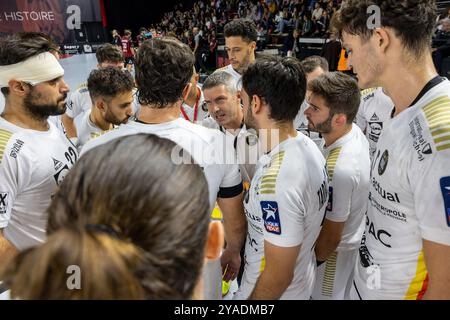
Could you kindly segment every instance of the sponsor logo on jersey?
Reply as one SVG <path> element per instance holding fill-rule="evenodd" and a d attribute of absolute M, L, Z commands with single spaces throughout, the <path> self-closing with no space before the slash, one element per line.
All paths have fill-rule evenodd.
<path fill-rule="evenodd" d="M 433 153 L 432 148 L 430 143 L 424 139 L 423 134 L 423 130 L 419 117 L 415 117 L 414 120 L 409 123 L 410 131 L 410 135 L 412 136 L 413 140 L 413 148 L 415 149 L 419 161 L 423 161 L 424 159 L 424 155 L 429 155 Z"/>
<path fill-rule="evenodd" d="M 444 201 L 445 214 L 446 220 L 448 227 L 450 227 L 450 176 L 446 177 L 444 177 L 440 179 L 440 184 L 443 197 Z"/>
<path fill-rule="evenodd" d="M 279 235 L 281 234 L 281 226 L 279 213 L 278 206 L 277 202 L 273 201 L 261 201 L 260 204 L 262 210 L 264 223 L 265 228 L 267 232 Z"/>
<path fill-rule="evenodd" d="M 379 137 L 381 133 L 383 127 L 383 123 L 381 122 L 369 122 L 368 125 L 370 129 L 369 134 L 369 139 L 375 142 L 378 142 Z"/>
<path fill-rule="evenodd" d="M 64 164 L 60 161 L 56 159 L 52 158 L 52 159 L 54 163 L 54 167 L 55 171 L 58 171 L 63 165 Z"/>
<path fill-rule="evenodd" d="M 329 186 L 329 195 L 328 204 L 326 210 L 327 211 L 329 212 L 333 210 L 333 187 L 331 186 Z"/>
<path fill-rule="evenodd" d="M 364 231 L 361 242 L 359 250 L 360 260 L 361 265 L 365 268 L 366 268 L 373 264 L 371 261 L 373 258 L 370 253 L 366 245 L 366 236 Z"/>
<path fill-rule="evenodd" d="M 73 110 L 73 108 L 74 102 L 70 99 L 69 99 L 66 104 L 66 105 L 69 110 Z"/>
<path fill-rule="evenodd" d="M 388 164 L 389 156 L 388 150 L 385 150 L 381 157 L 381 158 L 379 161 L 378 169 L 378 173 L 380 176 L 384 173 L 386 169 Z"/>
<path fill-rule="evenodd" d="M 13 133 L 10 132 L 2 129 L 0 129 L 0 164 L 1 164 L 6 146 L 8 144 L 9 140 L 13 134 Z"/>
<path fill-rule="evenodd" d="M 366 232 L 367 230 L 369 235 L 370 234 L 378 241 L 383 245 L 388 248 L 391 248 L 391 246 L 388 242 L 392 235 L 388 232 L 385 230 L 376 228 L 373 222 L 370 221 L 368 216 L 366 216 Z"/>
<path fill-rule="evenodd" d="M 13 145 L 10 152 L 10 156 L 14 158 L 17 158 L 17 155 L 24 144 L 25 143 L 21 140 L 17 139 L 15 143 Z"/>
<path fill-rule="evenodd" d="M 397 193 L 393 193 L 386 191 L 374 177 L 372 177 L 372 185 L 373 187 L 382 198 L 395 203 L 401 203 L 399 199 L 399 197 Z"/>
<path fill-rule="evenodd" d="M 377 116 L 375 112 L 370 119 L 370 121 L 371 121 L 375 122 L 380 120 L 378 116 Z"/>
<path fill-rule="evenodd" d="M 7 192 L 0 192 L 0 215 L 6 214 L 7 207 L 8 203 L 8 197 L 9 193 Z"/>

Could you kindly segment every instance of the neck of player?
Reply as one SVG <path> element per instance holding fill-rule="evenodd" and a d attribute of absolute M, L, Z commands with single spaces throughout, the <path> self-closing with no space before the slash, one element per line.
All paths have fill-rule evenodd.
<path fill-rule="evenodd" d="M 91 114 L 89 116 L 90 121 L 96 126 L 102 130 L 105 131 L 111 129 L 112 124 L 108 122 L 103 118 L 99 109 L 95 107 L 94 106 L 91 110 Z"/>
<path fill-rule="evenodd" d="M 330 133 L 324 133 L 322 134 L 325 141 L 326 146 L 329 147 L 339 139 L 341 138 L 350 132 L 352 128 L 352 124 L 348 124 L 339 128 L 333 128 Z"/>
<path fill-rule="evenodd" d="M 1 116 L 7 121 L 13 124 L 22 128 L 34 130 L 39 131 L 48 131 L 49 129 L 48 117 L 42 118 L 38 118 L 30 114 L 27 110 L 22 104 L 17 101 L 15 102 L 8 98 L 6 98 L 5 108 Z"/>
<path fill-rule="evenodd" d="M 426 54 L 421 59 L 413 61 L 404 61 L 396 64 L 396 67 L 388 68 L 385 76 L 381 84 L 384 89 L 394 102 L 395 108 L 394 116 L 395 116 L 407 109 L 416 98 L 425 85 L 433 78 L 438 75 L 435 68 L 430 54 Z"/>
<path fill-rule="evenodd" d="M 193 86 L 188 95 L 188 96 L 184 102 L 189 106 L 194 108 L 197 101 L 200 97 L 198 96 L 199 92 L 197 86 Z"/>
<path fill-rule="evenodd" d="M 262 149 L 264 153 L 269 153 L 280 144 L 286 140 L 290 138 L 297 137 L 298 133 L 294 128 L 293 122 L 284 122 L 282 123 L 273 123 L 263 126 L 259 130 L 259 140 L 261 144 Z"/>
<path fill-rule="evenodd" d="M 163 108 L 159 108 L 155 106 L 149 105 L 142 105 L 140 111 L 138 118 L 139 121 L 149 124 L 159 124 L 169 122 L 178 119 L 180 116 L 180 111 L 181 101 L 171 105 Z"/>

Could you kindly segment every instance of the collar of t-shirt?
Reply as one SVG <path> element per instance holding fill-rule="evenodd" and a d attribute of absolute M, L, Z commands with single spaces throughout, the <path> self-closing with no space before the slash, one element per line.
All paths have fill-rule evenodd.
<path fill-rule="evenodd" d="M 352 125 L 352 129 L 348 132 L 338 139 L 333 143 L 329 146 L 324 146 L 324 151 L 328 151 L 340 146 L 344 145 L 354 137 L 355 133 L 355 127 L 353 123 Z"/>
<path fill-rule="evenodd" d="M 414 100 L 408 107 L 409 108 L 413 106 L 429 91 L 433 88 L 438 85 L 445 80 L 445 78 L 438 75 L 437 75 L 426 83 L 426 84 L 419 93 L 417 97 Z M 394 117 L 395 111 L 396 110 L 395 105 L 391 113 L 391 119 Z"/>

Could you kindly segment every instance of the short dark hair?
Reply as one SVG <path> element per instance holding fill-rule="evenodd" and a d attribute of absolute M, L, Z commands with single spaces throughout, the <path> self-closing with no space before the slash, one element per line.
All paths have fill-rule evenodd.
<path fill-rule="evenodd" d="M 250 97 L 256 95 L 265 101 L 270 107 L 270 117 L 276 121 L 284 122 L 285 121 L 292 121 L 296 116 L 305 97 L 306 89 L 306 78 L 305 73 L 301 64 L 296 58 L 282 58 L 275 56 L 269 56 L 257 59 L 254 63 L 250 64 L 248 68 L 244 73 L 242 77 L 243 88 Z"/>
<path fill-rule="evenodd" d="M 355 118 L 360 104 L 360 92 L 357 81 L 350 76 L 340 72 L 329 72 L 321 75 L 308 83 L 308 90 L 310 90 L 312 94 L 317 95 L 324 99 L 327 106 L 330 110 L 330 115 L 340 114 L 341 113 L 346 115 L 348 124 L 351 124 Z"/>
<path fill-rule="evenodd" d="M 121 50 L 118 46 L 111 44 L 107 43 L 109 44 L 104 44 L 97 49 L 96 53 L 96 57 L 99 64 L 106 62 L 117 63 L 123 62 L 124 60 L 123 55 Z"/>
<path fill-rule="evenodd" d="M 112 98 L 120 94 L 127 92 L 131 92 L 134 87 L 134 83 L 133 79 L 131 75 L 128 71 L 123 70 L 113 67 L 105 67 L 107 68 L 97 69 L 91 72 L 87 81 L 88 90 L 92 100 L 94 100 L 99 97 Z"/>
<path fill-rule="evenodd" d="M 314 71 L 315 69 L 319 67 L 323 69 L 325 73 L 329 71 L 329 67 L 328 62 L 325 58 L 315 55 L 314 56 L 310 56 L 301 61 L 301 63 L 306 73 L 308 74 Z"/>
<path fill-rule="evenodd" d="M 185 87 L 190 81 L 193 73 L 194 61 L 194 56 L 190 48 L 185 44 L 174 38 L 164 37 L 166 38 L 153 38 L 143 43 L 137 53 L 135 69 L 139 103 L 143 105 L 152 105 L 157 108 L 163 108 L 182 99 L 182 93 Z"/>
<path fill-rule="evenodd" d="M 367 27 L 367 22 L 370 15 L 367 11 L 367 8 L 372 5 L 376 5 L 380 8 L 381 16 L 381 26 L 393 28 L 396 34 L 402 41 L 405 48 L 420 56 L 426 48 L 430 47 L 432 35 L 435 27 L 436 19 L 436 7 L 435 0 L 348 0 L 343 2 L 340 9 L 337 13 L 336 19 L 334 19 L 335 26 L 341 35 L 344 31 L 350 34 L 360 36 L 366 42 L 371 36 L 373 31 Z"/>
<path fill-rule="evenodd" d="M 242 37 L 243 40 L 247 42 L 257 41 L 257 32 L 256 27 L 253 21 L 245 19 L 237 19 L 232 21 L 225 25 L 224 30 L 224 34 L 225 38 L 229 37 L 238 36 Z"/>
<path fill-rule="evenodd" d="M 115 231 L 119 239 L 126 239 L 135 246 L 143 250 L 143 269 L 136 275 L 143 287 L 146 299 L 190 299 L 199 279 L 204 261 L 204 255 L 210 219 L 208 191 L 208 184 L 201 168 L 195 164 L 176 164 L 171 157 L 173 151 L 177 146 L 174 142 L 151 134 L 137 134 L 116 139 L 90 150 L 80 158 L 64 180 L 54 197 L 48 210 L 48 221 L 47 234 L 50 236 L 62 228 L 70 226 L 101 225 L 108 226 Z"/>
<path fill-rule="evenodd" d="M 223 85 L 225 86 L 228 92 L 236 93 L 237 90 L 235 85 L 233 76 L 229 73 L 225 71 L 220 70 L 213 73 L 207 77 L 203 84 L 202 89 L 203 90 L 210 89 L 218 86 Z"/>
<path fill-rule="evenodd" d="M 4 38 L 0 38 L 0 66 L 15 64 L 26 60 L 31 57 L 38 55 L 45 52 L 59 52 L 59 47 L 48 35 L 38 32 L 20 32 Z"/>

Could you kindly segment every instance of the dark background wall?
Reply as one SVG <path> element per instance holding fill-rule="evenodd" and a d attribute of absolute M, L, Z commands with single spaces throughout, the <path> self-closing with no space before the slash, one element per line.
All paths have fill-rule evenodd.
<path fill-rule="evenodd" d="M 189 8 L 194 1 L 192 0 L 186 0 L 182 1 L 178 0 L 160 0 L 156 1 L 130 0 L 104 0 L 104 4 L 107 18 L 108 30 L 117 29 L 122 34 L 124 29 L 132 29 L 133 33 L 136 37 L 139 27 L 149 27 L 153 23 L 158 23 L 166 12 L 172 11 L 175 5 L 181 3 L 183 4 L 184 9 Z"/>

